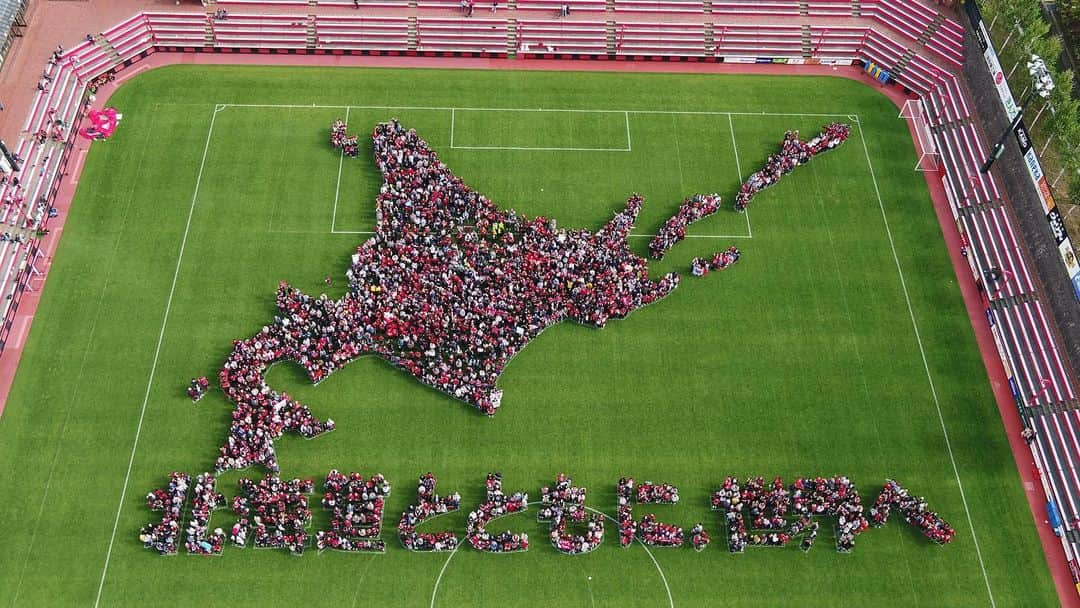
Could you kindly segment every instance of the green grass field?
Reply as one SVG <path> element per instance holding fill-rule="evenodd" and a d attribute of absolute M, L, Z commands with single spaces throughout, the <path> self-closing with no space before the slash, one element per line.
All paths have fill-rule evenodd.
<path fill-rule="evenodd" d="M 914 147 L 895 107 L 871 87 L 843 79 L 804 77 L 175 66 L 144 73 L 112 96 L 124 120 L 114 139 L 93 145 L 0 427 L 0 540 L 0 606 L 174 605 L 461 606 L 668 606 L 715 606 L 988 606 L 1018 606 L 1054 605 L 1056 597 L 922 175 L 913 173 Z M 454 171 L 501 206 L 557 218 L 560 226 L 599 227 L 636 190 L 647 197 L 635 234 L 650 235 L 690 193 L 718 191 L 730 202 L 742 177 L 756 170 L 790 127 L 808 137 L 833 118 L 852 122 L 853 138 L 757 197 L 747 217 L 726 208 L 700 225 L 653 271 L 686 270 L 691 257 L 738 245 L 744 259 L 729 271 L 684 281 L 672 296 L 602 330 L 569 324 L 556 325 L 514 359 L 502 379 L 503 407 L 492 420 L 369 357 L 313 387 L 296 366 L 276 366 L 269 381 L 338 423 L 337 431 L 309 442 L 290 435 L 277 442 L 283 475 L 319 478 L 332 468 L 385 474 L 394 485 L 383 528 L 389 549 L 381 555 L 227 549 L 221 558 L 161 557 L 141 547 L 136 532 L 159 515 L 147 510 L 143 497 L 177 469 L 194 474 L 211 467 L 232 411 L 218 390 L 194 406 L 183 392 L 192 376 L 215 376 L 234 339 L 250 336 L 273 317 L 273 291 L 281 279 L 318 294 L 328 273 L 336 278 L 331 295 L 341 296 L 350 254 L 372 228 L 379 176 L 369 154 L 342 161 L 328 143 L 329 123 L 347 112 L 351 130 L 366 137 L 375 123 L 395 117 L 419 130 Z M 566 557 L 552 549 L 534 511 L 501 520 L 491 528 L 528 531 L 534 547 L 522 555 L 417 554 L 400 549 L 393 531 L 400 513 L 415 497 L 415 479 L 429 469 L 439 476 L 441 492 L 461 491 L 463 509 L 426 527 L 464 529 L 465 515 L 480 501 L 486 472 L 503 471 L 506 489 L 536 492 L 563 471 L 589 489 L 589 506 L 615 515 L 614 483 L 623 475 L 678 484 L 682 503 L 654 509 L 660 518 L 684 526 L 703 521 L 715 540 L 705 551 L 620 549 L 612 526 L 603 547 L 586 556 Z M 836 553 L 830 526 L 809 554 L 792 547 L 728 554 L 719 515 L 709 512 L 708 494 L 728 475 L 847 475 L 859 484 L 867 505 L 888 476 L 922 495 L 958 529 L 954 544 L 936 547 L 899 519 L 859 537 L 853 553 Z M 218 489 L 233 497 L 238 477 L 263 475 L 255 470 L 224 475 Z M 970 512 L 969 520 L 939 416 L 939 406 Z M 231 526 L 232 514 L 216 512 L 210 528 Z M 315 531 L 328 522 L 314 497 Z M 635 238 L 634 249 L 644 255 L 648 238 Z"/>

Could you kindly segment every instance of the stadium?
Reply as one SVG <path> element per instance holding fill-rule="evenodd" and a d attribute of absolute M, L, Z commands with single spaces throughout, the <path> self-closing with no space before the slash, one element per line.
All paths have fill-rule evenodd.
<path fill-rule="evenodd" d="M 0 1 L 0 370 L 1 606 L 254 605 L 507 606 L 1080 606 L 1080 399 L 1080 269 L 1070 237 L 1069 139 L 1046 129 L 1077 117 L 1055 55 L 1008 57 L 1034 28 L 1010 28 L 1006 2 L 903 0 L 227 0 L 128 2 Z"/>

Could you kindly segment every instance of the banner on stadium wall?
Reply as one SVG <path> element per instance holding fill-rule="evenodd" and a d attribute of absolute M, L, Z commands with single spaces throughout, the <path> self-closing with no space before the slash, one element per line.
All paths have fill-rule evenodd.
<path fill-rule="evenodd" d="M 802 57 L 793 57 L 787 59 L 786 63 L 790 65 L 803 65 L 809 63 L 810 60 L 806 59 Z"/>
<path fill-rule="evenodd" d="M 988 41 L 988 48 L 984 51 L 983 56 L 994 82 L 1000 100 L 1010 120 L 1014 119 L 1020 110 L 1013 97 L 1005 75 L 1001 67 L 993 47 Z"/>
<path fill-rule="evenodd" d="M 854 63 L 854 59 L 850 58 L 823 58 L 819 60 L 822 65 L 839 66 L 849 66 Z"/>
<path fill-rule="evenodd" d="M 988 67 L 1001 102 L 1010 120 L 1014 119 L 1019 109 L 1013 97 L 989 35 L 982 18 L 981 12 L 978 8 L 976 2 L 969 1 L 964 3 L 965 9 L 975 33 L 975 38 L 982 52 L 984 60 Z"/>
<path fill-rule="evenodd" d="M 1027 153 L 1032 147 L 1029 133 L 1023 120 L 1021 120 L 1013 131 L 1021 151 L 1026 156 Z"/>
<path fill-rule="evenodd" d="M 751 64 L 755 63 L 755 57 L 735 56 L 723 56 L 723 60 L 727 63 L 746 64 Z"/>
<path fill-rule="evenodd" d="M 1070 239 L 1067 236 L 1058 246 L 1063 261 L 1069 273 L 1070 278 L 1080 274 L 1080 262 L 1078 262 L 1072 247 Z"/>
<path fill-rule="evenodd" d="M 1054 207 L 1046 214 L 1048 223 L 1055 240 L 1056 244 L 1060 246 L 1061 244 L 1069 239 L 1065 226 L 1063 218 L 1058 208 Z"/>

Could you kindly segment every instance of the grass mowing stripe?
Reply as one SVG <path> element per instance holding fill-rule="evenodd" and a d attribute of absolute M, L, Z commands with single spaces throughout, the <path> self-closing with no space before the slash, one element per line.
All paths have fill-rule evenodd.
<path fill-rule="evenodd" d="M 129 210 L 134 199 L 136 184 L 132 184 L 125 206 L 121 228 L 117 233 L 112 252 L 99 295 L 95 314 L 91 323 L 86 344 L 75 379 L 69 404 L 66 410 L 55 452 L 52 461 L 27 551 L 27 557 L 22 567 L 11 605 L 16 607 L 26 569 L 32 554 L 46 502 L 48 498 L 60 453 L 74 407 L 94 338 L 107 288 L 118 249 L 122 240 L 123 228 L 126 224 Z M 133 180 L 138 180 L 146 153 L 146 146 L 150 140 L 153 124 L 152 116 L 143 139 L 142 151 L 138 156 L 136 167 L 132 175 Z"/>
<path fill-rule="evenodd" d="M 937 392 L 930 370 L 922 340 L 895 245 L 873 166 L 869 154 L 861 122 L 856 120 L 859 130 L 861 143 L 870 173 L 874 189 L 881 213 L 883 222 L 903 292 L 925 372 L 940 424 L 951 464 L 955 476 L 981 570 L 991 606 L 996 608 L 996 604 L 977 537 L 970 510 L 963 487 L 948 431 L 942 412 Z"/>
<path fill-rule="evenodd" d="M 137 425 L 116 514 L 94 603 L 95 608 L 99 605 L 106 578 L 122 510 L 141 433 L 147 405 L 157 367 L 174 295 L 189 234 L 190 228 L 217 115 L 222 109 L 216 106 L 212 114 L 198 173 L 173 276 L 151 367 Z"/>

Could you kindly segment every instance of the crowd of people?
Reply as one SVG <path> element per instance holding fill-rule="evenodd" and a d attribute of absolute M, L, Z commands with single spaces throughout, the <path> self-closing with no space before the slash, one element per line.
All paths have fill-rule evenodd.
<path fill-rule="evenodd" d="M 347 125 L 344 121 L 337 119 L 332 123 L 331 132 L 331 144 L 336 149 L 341 149 L 346 156 L 353 157 L 357 157 L 359 150 L 359 137 L 355 135 L 351 136 L 347 134 Z"/>
<path fill-rule="evenodd" d="M 705 276 L 711 270 L 717 271 L 725 269 L 740 260 L 741 254 L 740 250 L 733 245 L 726 250 L 715 253 L 710 260 L 704 258 L 698 257 L 693 258 L 691 265 L 691 272 L 693 276 L 700 277 Z"/>
<path fill-rule="evenodd" d="M 288 429 L 310 438 L 334 429 L 333 420 L 319 421 L 307 407 L 267 386 L 264 376 L 269 364 L 286 359 L 299 363 L 315 383 L 364 353 L 376 354 L 428 385 L 493 416 L 503 396 L 495 384 L 510 359 L 548 326 L 567 319 L 601 327 L 665 296 L 678 286 L 679 275 L 673 272 L 655 282 L 650 278 L 646 261 L 629 250 L 626 239 L 641 207 L 641 197 L 632 196 L 623 210 L 597 232 L 558 229 L 553 220 L 500 210 L 457 178 L 418 135 L 395 121 L 378 125 L 373 132 L 374 157 L 385 179 L 377 200 L 377 233 L 357 249 L 348 273 L 349 291 L 341 300 L 307 296 L 283 283 L 277 291 L 278 315 L 254 337 L 236 342 L 220 374 L 221 387 L 235 408 L 229 434 L 215 463 L 217 472 L 260 464 L 278 471 L 273 441 Z"/>
<path fill-rule="evenodd" d="M 616 487 L 617 509 L 617 521 L 619 528 L 620 546 L 626 547 L 632 544 L 637 532 L 637 524 L 633 516 L 634 482 L 633 478 L 622 477 L 618 482 Z"/>
<path fill-rule="evenodd" d="M 242 493 L 234 498 L 232 505 L 233 512 L 241 517 L 234 528 L 235 537 L 246 539 L 253 526 L 254 542 L 256 548 L 284 548 L 294 555 L 303 555 L 308 534 L 306 529 L 312 518 L 307 496 L 315 490 L 312 480 L 283 480 L 268 473 L 264 478 L 257 481 L 242 477 L 239 483 Z"/>
<path fill-rule="evenodd" d="M 585 508 L 586 488 L 573 486 L 572 479 L 561 472 L 557 477 L 554 485 L 541 488 L 541 505 L 538 511 L 538 522 L 550 522 L 551 526 L 550 538 L 553 546 L 560 552 L 573 555 L 587 553 L 599 547 L 603 540 L 604 532 L 604 516 L 600 514 L 589 514 Z M 567 530 L 569 523 L 586 523 L 586 530 L 584 534 L 568 534 Z"/>
<path fill-rule="evenodd" d="M 186 473 L 172 472 L 166 489 L 157 489 L 149 493 L 146 498 L 147 505 L 150 510 L 163 512 L 161 520 L 155 524 L 149 524 L 140 529 L 139 538 L 145 548 L 154 550 L 163 555 L 172 555 L 177 553 L 180 535 L 180 526 L 190 478 Z"/>
<path fill-rule="evenodd" d="M 209 387 L 209 382 L 205 375 L 197 378 L 193 378 L 190 382 L 186 393 L 193 402 L 197 402 L 204 397 Z"/>
<path fill-rule="evenodd" d="M 733 204 L 737 211 L 744 211 L 754 196 L 762 190 L 778 182 L 782 176 L 791 172 L 798 166 L 807 162 L 814 156 L 822 152 L 833 149 L 846 141 L 850 134 L 850 125 L 836 122 L 826 126 L 824 131 L 809 141 L 800 141 L 798 130 L 788 130 L 781 145 L 781 151 L 768 157 L 764 167 L 751 175 L 741 186 Z"/>
<path fill-rule="evenodd" d="M 528 494 L 517 492 L 509 496 L 503 493 L 501 473 L 488 473 L 486 481 L 486 500 L 475 510 L 469 513 L 466 526 L 466 536 L 471 546 L 480 551 L 500 553 L 528 550 L 529 543 L 528 534 L 507 531 L 499 533 L 488 533 L 484 527 L 493 519 L 526 510 L 528 506 Z"/>
<path fill-rule="evenodd" d="M 952 542 L 956 531 L 934 511 L 929 509 L 928 505 L 923 497 L 913 496 L 897 482 L 891 479 L 886 481 L 882 491 L 869 511 L 871 525 L 882 526 L 886 523 L 893 507 L 898 509 L 906 521 L 917 528 L 932 542 L 943 545 Z"/>
<path fill-rule="evenodd" d="M 638 524 L 638 537 L 645 545 L 667 547 L 677 547 L 682 545 L 684 541 L 684 532 L 682 528 L 674 525 L 658 521 L 655 514 L 650 513 L 644 516 Z"/>
<path fill-rule="evenodd" d="M 857 489 L 847 477 L 803 479 L 799 478 L 789 487 L 778 477 L 767 485 L 763 477 L 747 478 L 743 483 L 736 477 L 727 477 L 721 488 L 714 492 L 711 498 L 711 509 L 724 512 L 730 552 L 743 552 L 747 546 L 784 546 L 794 538 L 802 536 L 801 548 L 809 551 L 817 535 L 819 523 L 811 519 L 816 516 L 836 517 L 837 550 L 845 553 L 853 548 L 855 536 L 866 530 L 868 525 Z"/>
<path fill-rule="evenodd" d="M 675 486 L 668 484 L 655 484 L 650 481 L 646 481 L 636 487 L 637 504 L 677 504 L 679 500 L 678 490 Z"/>
<path fill-rule="evenodd" d="M 616 488 L 617 506 L 617 520 L 619 527 L 620 545 L 627 548 L 636 538 L 646 545 L 659 546 L 681 546 L 684 541 L 684 530 L 680 527 L 658 521 L 654 514 L 648 514 L 637 522 L 633 516 L 633 502 L 636 497 L 637 504 L 677 504 L 679 499 L 677 486 L 662 483 L 656 484 L 648 480 L 637 486 L 633 477 L 624 477 L 619 480 Z"/>
<path fill-rule="evenodd" d="M 329 472 L 324 483 L 325 494 L 321 502 L 322 507 L 331 513 L 330 531 L 318 531 L 316 538 L 317 550 L 333 549 L 352 552 L 385 552 L 385 544 L 380 535 L 386 496 L 390 496 L 391 486 L 380 473 L 366 479 L 355 471 L 346 476 L 335 469 Z"/>
<path fill-rule="evenodd" d="M 703 524 L 697 523 L 690 529 L 690 535 L 691 545 L 695 551 L 702 551 L 707 547 L 711 540 L 709 535 L 704 529 Z"/>
<path fill-rule="evenodd" d="M 326 375 L 326 357 L 315 359 L 306 353 L 325 347 L 326 338 L 311 339 L 329 332 L 333 320 L 328 310 L 331 302 L 326 298 L 311 298 L 282 284 L 277 291 L 277 305 L 281 315 L 252 338 L 234 342 L 234 347 L 219 375 L 219 382 L 227 398 L 235 405 L 229 434 L 215 463 L 216 472 L 243 468 L 258 463 L 275 472 L 279 470 L 273 443 L 286 430 L 292 430 L 309 439 L 334 429 L 334 420 L 319 421 L 307 407 L 291 399 L 288 394 L 274 391 L 265 383 L 264 374 L 270 363 L 289 358 L 299 361 L 308 371 L 313 381 L 319 381 Z"/>
<path fill-rule="evenodd" d="M 215 529 L 213 533 L 208 533 L 210 517 L 213 511 L 227 504 L 224 495 L 216 491 L 216 478 L 212 474 L 204 473 L 196 476 L 195 483 L 192 489 L 192 517 L 188 524 L 185 546 L 189 553 L 208 555 L 217 555 L 221 553 L 224 545 L 225 535 L 222 529 Z"/>
<path fill-rule="evenodd" d="M 409 505 L 399 521 L 398 528 L 399 539 L 404 548 L 415 551 L 428 552 L 452 551 L 457 547 L 458 538 L 451 530 L 434 533 L 417 533 L 416 528 L 426 520 L 432 517 L 458 510 L 461 499 L 460 494 L 456 492 L 447 496 L 441 496 L 436 493 L 437 478 L 429 472 L 419 477 L 417 493 L 418 497 L 418 505 Z"/>
<path fill-rule="evenodd" d="M 721 203 L 721 197 L 717 194 L 702 195 L 698 194 L 686 199 L 675 214 L 663 224 L 649 244 L 649 249 L 652 257 L 659 260 L 676 244 L 686 238 L 686 230 L 689 225 L 713 214 L 719 210 Z"/>

